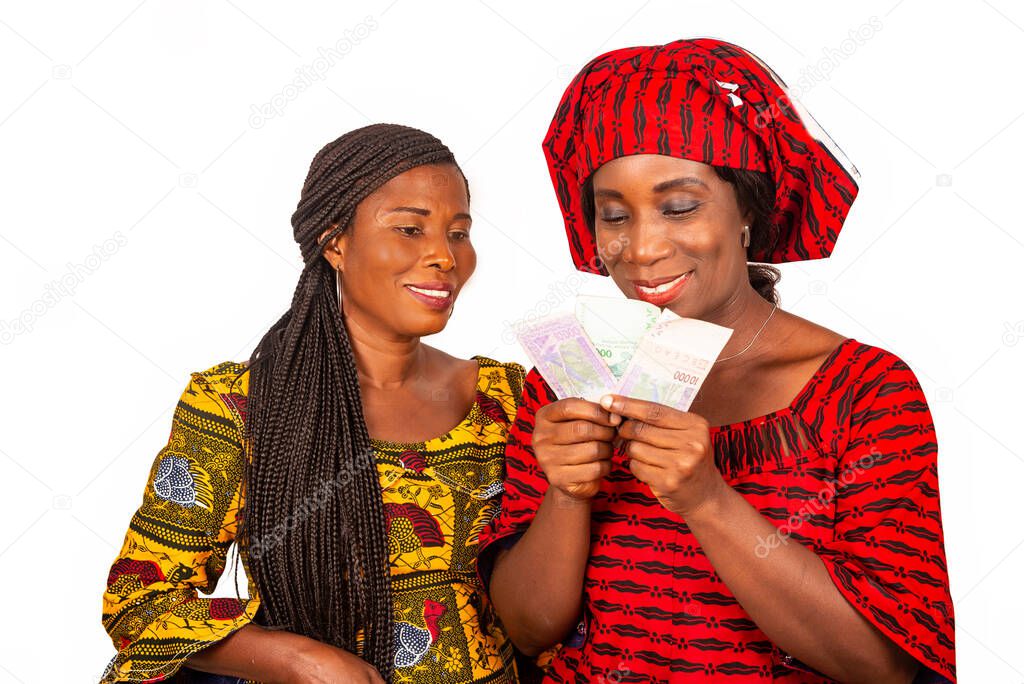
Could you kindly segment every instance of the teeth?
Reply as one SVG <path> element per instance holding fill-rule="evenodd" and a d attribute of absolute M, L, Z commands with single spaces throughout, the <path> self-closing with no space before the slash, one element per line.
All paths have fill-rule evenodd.
<path fill-rule="evenodd" d="M 636 286 L 643 294 L 654 295 L 666 292 L 676 285 L 688 276 L 689 272 L 671 281 L 655 287 L 646 287 L 638 285 Z"/>
<path fill-rule="evenodd" d="M 440 290 L 424 289 L 411 286 L 406 286 L 411 290 L 435 298 L 448 298 L 451 293 L 445 290 Z"/>

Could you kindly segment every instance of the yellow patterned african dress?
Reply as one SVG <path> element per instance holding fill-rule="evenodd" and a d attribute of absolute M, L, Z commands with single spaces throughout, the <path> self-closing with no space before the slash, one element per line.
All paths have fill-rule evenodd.
<path fill-rule="evenodd" d="M 242 363 L 226 362 L 193 374 L 176 407 L 167 444 L 157 454 L 149 474 L 141 505 L 132 517 L 121 550 L 110 569 L 103 598 L 102 622 L 118 651 L 105 670 L 101 682 L 165 680 L 178 673 L 187 658 L 254 620 L 261 600 L 250 578 L 247 598 L 204 598 L 215 590 L 236 532 L 236 517 L 243 503 L 239 489 L 245 451 L 243 439 L 249 373 Z M 405 444 L 373 440 L 387 523 L 394 603 L 396 682 L 516 682 L 512 645 L 497 622 L 479 582 L 476 565 L 478 536 L 500 507 L 507 430 L 517 411 L 524 374 L 522 366 L 475 355 L 479 367 L 475 400 L 468 415 L 452 431 L 425 442 Z M 240 553 L 243 568 L 248 572 L 247 557 Z"/>

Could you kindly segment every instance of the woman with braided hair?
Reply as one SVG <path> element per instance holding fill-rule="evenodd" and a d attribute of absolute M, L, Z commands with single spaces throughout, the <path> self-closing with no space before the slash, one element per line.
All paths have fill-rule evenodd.
<path fill-rule="evenodd" d="M 478 356 L 462 361 L 419 342 L 421 337 L 444 329 L 460 290 L 475 269 L 476 257 L 470 240 L 469 187 L 450 150 L 434 137 L 414 128 L 381 123 L 352 131 L 324 147 L 313 160 L 291 223 L 305 263 L 289 310 L 265 333 L 246 365 L 227 361 L 193 374 L 175 410 L 170 437 L 153 464 L 143 498 L 109 574 L 103 598 L 103 623 L 118 650 L 102 681 L 210 680 L 275 682 L 513 682 L 516 678 L 510 643 L 494 621 L 476 572 L 477 537 L 496 511 L 501 494 L 505 435 L 519 404 L 523 367 Z M 198 598 L 213 591 L 233 540 L 249 579 L 248 598 Z"/>

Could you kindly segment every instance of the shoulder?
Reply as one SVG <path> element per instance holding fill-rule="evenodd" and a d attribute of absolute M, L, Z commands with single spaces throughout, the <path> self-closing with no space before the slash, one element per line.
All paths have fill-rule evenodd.
<path fill-rule="evenodd" d="M 831 357 L 829 366 L 820 372 L 814 394 L 822 404 L 834 404 L 838 425 L 864 425 L 871 423 L 909 420 L 910 415 L 915 421 L 929 413 L 928 402 L 920 382 L 902 357 L 887 348 L 862 342 L 853 338 L 847 338 Z"/>
<path fill-rule="evenodd" d="M 796 316 L 786 313 L 791 322 L 791 331 L 779 346 L 787 349 L 785 362 L 801 369 L 805 375 L 818 369 L 814 379 L 817 385 L 831 393 L 845 389 L 867 388 L 890 375 L 913 374 L 908 365 L 900 356 L 886 348 L 865 343 Z"/>
<path fill-rule="evenodd" d="M 475 355 L 471 358 L 476 361 L 482 374 L 495 374 L 505 379 L 511 387 L 517 394 L 521 392 L 526 373 L 524 367 L 520 364 L 516 362 L 502 362 L 483 355 Z"/>
<path fill-rule="evenodd" d="M 479 379 L 478 388 L 482 393 L 499 399 L 513 418 L 521 400 L 526 372 L 521 364 L 514 362 L 502 362 L 483 355 L 475 355 L 471 358 L 478 364 L 479 372 Z"/>
<path fill-rule="evenodd" d="M 846 400 L 841 405 L 852 422 L 857 424 L 880 420 L 884 423 L 891 420 L 906 421 L 913 415 L 915 421 L 924 416 L 927 421 L 931 421 L 929 408 L 925 394 L 917 376 L 908 363 L 899 355 L 883 347 L 858 342 L 854 340 L 850 344 L 848 369 L 850 386 L 846 393 Z"/>
<path fill-rule="evenodd" d="M 907 363 L 897 354 L 885 348 L 862 342 L 852 337 L 842 339 L 826 356 L 805 389 L 799 403 L 811 408 L 824 404 L 834 403 L 845 410 L 876 398 L 880 392 L 885 393 L 899 387 L 919 394 L 922 392 L 916 376 Z"/>
<path fill-rule="evenodd" d="M 206 415 L 215 421 L 228 420 L 239 433 L 243 430 L 244 422 L 246 417 L 249 374 L 245 362 L 223 361 L 205 369 L 191 372 L 189 382 L 182 394 L 179 403 L 179 408 L 187 408 Z"/>
<path fill-rule="evenodd" d="M 230 386 L 237 388 L 240 383 L 247 387 L 248 373 L 248 369 L 247 362 L 227 361 L 223 361 L 203 370 L 191 372 L 194 379 L 198 376 L 200 380 L 211 383 L 226 383 Z"/>
<path fill-rule="evenodd" d="M 770 350 L 766 355 L 767 359 L 765 363 L 770 367 L 780 367 L 792 369 L 799 375 L 804 368 L 816 369 L 830 357 L 848 338 L 843 334 L 786 311 L 778 310 L 779 330 L 766 339 Z"/>
<path fill-rule="evenodd" d="M 864 391 L 879 383 L 896 380 L 917 382 L 917 378 L 910 366 L 903 357 L 887 348 L 862 342 L 854 338 L 846 338 L 842 344 L 842 348 L 837 351 L 837 356 L 845 362 L 841 365 L 848 376 L 847 381 Z"/>
<path fill-rule="evenodd" d="M 175 407 L 168 442 L 155 458 L 150 474 L 147 510 L 161 510 L 160 506 L 152 508 L 165 500 L 175 501 L 188 508 L 193 516 L 210 516 L 206 524 L 217 524 L 230 505 L 234 491 L 243 474 L 245 394 L 244 376 L 239 381 L 239 373 L 246 370 L 244 365 L 232 362 L 222 362 L 205 369 L 192 372 Z"/>

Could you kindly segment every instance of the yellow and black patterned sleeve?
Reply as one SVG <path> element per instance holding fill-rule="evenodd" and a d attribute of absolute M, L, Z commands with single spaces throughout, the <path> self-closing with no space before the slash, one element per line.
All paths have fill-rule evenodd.
<path fill-rule="evenodd" d="M 228 550 L 235 536 L 244 453 L 241 428 L 244 418 L 248 374 L 235 377 L 245 369 L 243 365 L 227 362 L 193 375 L 175 407 L 168 443 L 158 452 L 151 468 L 140 506 L 131 518 L 121 551 L 110 568 L 102 600 L 102 623 L 118 651 L 104 672 L 101 682 L 159 681 L 175 675 L 189 656 L 220 640 L 253 620 L 260 602 L 251 583 L 247 584 L 249 598 L 200 598 L 197 592 L 212 593 L 225 566 Z"/>
<path fill-rule="evenodd" d="M 509 362 L 505 364 L 506 368 L 506 374 L 511 394 L 514 399 L 516 412 L 522 402 L 522 395 L 525 376 L 526 372 L 523 366 L 515 362 Z M 515 416 L 515 410 L 512 415 L 513 420 Z"/>

